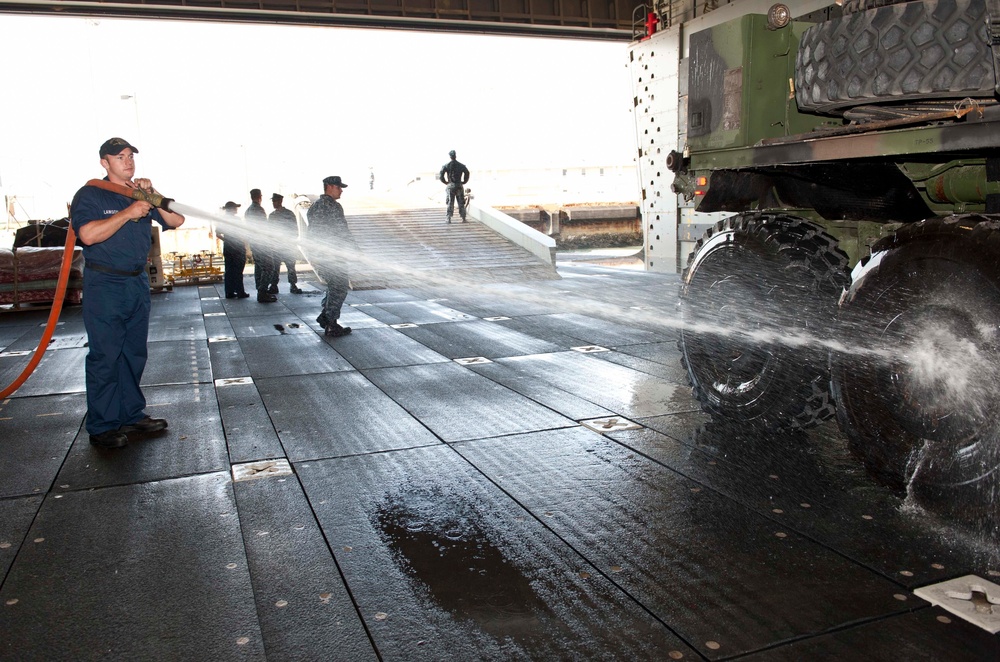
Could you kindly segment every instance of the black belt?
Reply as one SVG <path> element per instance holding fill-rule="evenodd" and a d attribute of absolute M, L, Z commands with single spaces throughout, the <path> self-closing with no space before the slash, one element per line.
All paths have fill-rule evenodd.
<path fill-rule="evenodd" d="M 132 271 L 128 271 L 115 269 L 101 265 L 96 264 L 86 263 L 84 267 L 96 271 L 121 276 L 128 276 L 132 277 L 137 276 L 143 273 L 144 269 L 140 269 Z"/>

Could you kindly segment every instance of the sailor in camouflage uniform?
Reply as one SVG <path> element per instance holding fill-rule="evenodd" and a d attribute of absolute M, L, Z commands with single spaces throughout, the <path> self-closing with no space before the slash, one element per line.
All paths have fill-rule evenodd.
<path fill-rule="evenodd" d="M 323 179 L 324 193 L 307 211 L 308 229 L 306 248 L 310 262 L 319 277 L 326 285 L 327 291 L 322 303 L 322 310 L 316 320 L 324 329 L 325 335 L 337 337 L 351 333 L 351 327 L 341 326 L 338 322 L 343 304 L 349 289 L 349 273 L 346 254 L 357 251 L 358 247 L 347 223 L 344 211 L 338 200 L 347 184 L 342 182 L 341 176 L 331 176 Z"/>
<path fill-rule="evenodd" d="M 286 234 L 291 238 L 288 242 L 277 240 L 274 253 L 275 257 L 269 290 L 270 293 L 277 293 L 281 263 L 284 262 L 287 270 L 287 277 L 291 293 L 296 294 L 303 292 L 297 285 L 298 279 L 296 269 L 297 248 L 295 244 L 298 238 L 298 225 L 295 213 L 291 210 L 283 207 L 283 195 L 274 192 L 271 199 L 274 210 L 269 214 L 268 219 L 272 230 Z"/>

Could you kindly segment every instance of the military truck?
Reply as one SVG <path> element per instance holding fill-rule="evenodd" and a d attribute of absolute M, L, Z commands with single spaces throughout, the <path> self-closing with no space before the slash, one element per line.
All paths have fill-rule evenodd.
<path fill-rule="evenodd" d="M 683 265 L 680 305 L 684 322 L 679 345 L 694 395 L 713 417 L 767 430 L 812 427 L 835 416 L 854 455 L 881 481 L 952 517 L 995 517 L 1000 496 L 1000 408 L 996 391 L 1000 369 L 1000 110 L 997 100 L 997 37 L 1000 33 L 1000 3 L 990 0 L 849 0 L 824 12 L 818 22 L 792 20 L 788 7 L 774 4 L 766 14 L 747 14 L 690 35 L 687 63 L 686 138 L 682 148 L 663 155 L 662 165 L 674 173 L 673 188 L 700 213 L 728 213 L 705 231 Z"/>

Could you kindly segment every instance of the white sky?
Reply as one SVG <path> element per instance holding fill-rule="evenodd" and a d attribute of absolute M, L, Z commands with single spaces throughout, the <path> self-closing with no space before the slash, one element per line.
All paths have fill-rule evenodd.
<path fill-rule="evenodd" d="M 321 178 L 334 173 L 367 188 L 369 167 L 373 167 L 378 185 L 409 181 L 417 173 L 438 170 L 452 148 L 473 173 L 493 168 L 562 167 L 633 164 L 635 149 L 626 43 L 379 30 L 159 21 L 36 17 L 0 15 L 0 78 L 4 91 L 0 110 L 0 184 L 5 195 L 18 194 L 38 218 L 65 216 L 65 204 L 87 179 L 104 176 L 96 155 L 101 141 L 118 134 L 138 146 L 137 176 L 149 177 L 161 192 L 186 204 L 215 210 L 228 198 L 246 204 L 248 187 L 291 193 L 319 193 Z"/>

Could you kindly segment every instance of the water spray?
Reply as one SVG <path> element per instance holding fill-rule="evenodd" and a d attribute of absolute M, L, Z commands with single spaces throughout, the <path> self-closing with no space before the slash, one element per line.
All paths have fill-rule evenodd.
<path fill-rule="evenodd" d="M 351 263 L 392 274 L 403 281 L 411 281 L 403 287 L 435 289 L 478 291 L 546 306 L 553 305 L 551 293 L 512 292 L 509 285 L 491 283 L 479 284 L 455 279 L 424 269 L 415 269 L 369 256 L 364 253 L 312 240 L 308 236 L 294 240 L 281 228 L 271 227 L 266 223 L 247 223 L 238 216 L 208 212 L 156 195 L 172 211 L 186 216 L 210 221 L 219 233 L 230 231 L 243 237 L 250 243 L 271 250 L 296 247 L 315 272 L 315 262 Z M 758 345 L 780 345 L 796 349 L 813 348 L 890 364 L 902 360 L 907 364 L 919 360 L 887 348 L 858 345 L 830 337 L 821 337 L 805 332 L 771 328 L 756 329 L 684 320 L 677 310 L 642 310 L 604 301 L 595 307 L 595 300 L 576 295 L 572 298 L 562 298 L 558 304 L 558 311 L 592 315 L 599 309 L 601 316 L 630 324 L 713 336 L 722 342 L 728 339 L 742 339 Z M 124 189 L 130 197 L 147 195 L 132 189 Z M 924 367 L 932 373 L 937 373 L 937 369 Z"/>

